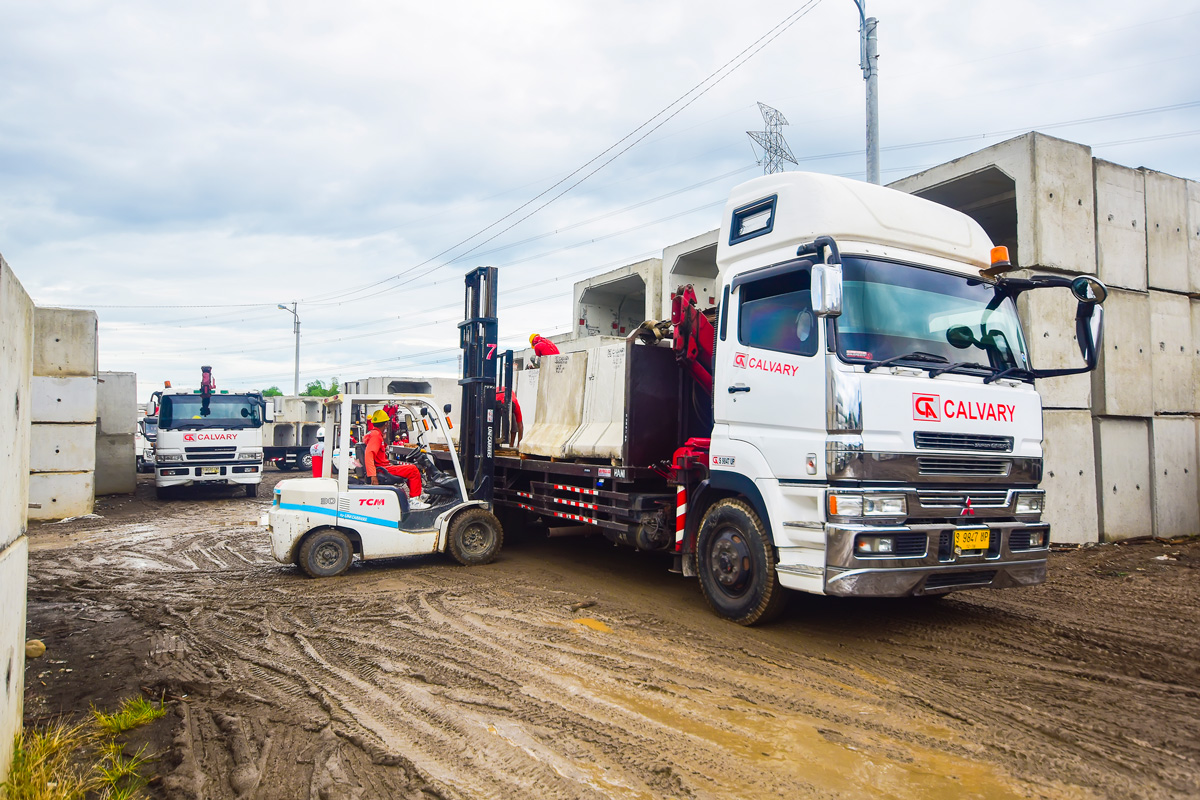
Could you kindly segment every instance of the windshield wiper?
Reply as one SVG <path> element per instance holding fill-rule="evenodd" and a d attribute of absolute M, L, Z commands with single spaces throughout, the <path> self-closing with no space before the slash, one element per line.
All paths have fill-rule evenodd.
<path fill-rule="evenodd" d="M 984 383 L 988 384 L 1000 379 L 1014 377 L 1034 379 L 1035 375 L 1031 370 L 1019 367 L 1011 367 L 1000 371 L 996 372 L 984 379 Z"/>
<path fill-rule="evenodd" d="M 918 361 L 938 363 L 945 363 L 949 360 L 939 355 L 921 351 L 915 351 L 910 353 L 897 356 L 878 362 L 873 362 L 864 368 L 864 372 L 869 372 L 876 368 L 893 365 L 901 361 Z"/>
<path fill-rule="evenodd" d="M 963 368 L 972 367 L 978 369 L 990 371 L 991 367 L 975 362 L 956 362 L 956 363 L 930 370 L 928 374 L 931 379 L 945 373 L 958 371 Z"/>

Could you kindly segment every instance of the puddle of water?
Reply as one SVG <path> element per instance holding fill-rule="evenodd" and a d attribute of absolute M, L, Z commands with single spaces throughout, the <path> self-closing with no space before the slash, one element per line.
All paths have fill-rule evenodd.
<path fill-rule="evenodd" d="M 572 621 L 579 624 L 583 625 L 593 630 L 604 633 L 612 633 L 612 628 L 606 624 L 598 620 L 591 618 L 577 618 Z"/>

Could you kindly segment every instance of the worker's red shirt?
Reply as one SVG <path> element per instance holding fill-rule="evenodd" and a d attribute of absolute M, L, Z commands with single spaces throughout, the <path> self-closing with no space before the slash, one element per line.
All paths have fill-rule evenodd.
<path fill-rule="evenodd" d="M 523 426 L 523 419 L 521 409 L 515 395 L 512 398 L 512 406 L 515 423 L 519 426 Z M 496 389 L 495 401 L 498 406 L 505 402 L 505 396 L 508 390 L 502 389 Z"/>
<path fill-rule="evenodd" d="M 384 445 L 382 431 L 372 428 L 366 435 L 365 440 L 364 467 L 368 477 L 374 477 L 377 473 L 377 469 L 390 465 Z"/>
<path fill-rule="evenodd" d="M 540 357 L 550 355 L 560 354 L 560 351 L 554 343 L 547 339 L 540 337 L 533 343 L 533 348 L 536 355 Z"/>

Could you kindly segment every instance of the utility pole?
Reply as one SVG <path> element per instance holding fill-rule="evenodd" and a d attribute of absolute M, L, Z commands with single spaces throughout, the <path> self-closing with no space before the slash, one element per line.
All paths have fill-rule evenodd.
<path fill-rule="evenodd" d="M 292 313 L 294 318 L 295 350 L 295 365 L 294 396 L 299 396 L 299 364 L 300 342 L 300 322 L 297 311 L 297 303 L 293 302 L 290 310 L 285 304 L 278 304 L 278 308 Z"/>
<path fill-rule="evenodd" d="M 873 17 L 866 17 L 865 6 L 866 0 L 854 0 L 860 13 L 860 65 L 866 85 L 866 178 L 869 183 L 880 184 L 878 83 L 877 19 Z"/>

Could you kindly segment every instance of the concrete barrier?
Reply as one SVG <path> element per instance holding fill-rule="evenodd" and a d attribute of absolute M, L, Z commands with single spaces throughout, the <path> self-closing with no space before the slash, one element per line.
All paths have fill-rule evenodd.
<path fill-rule="evenodd" d="M 541 359 L 535 419 L 520 447 L 520 453 L 560 458 L 565 456 L 565 446 L 581 424 L 587 372 L 588 351 L 546 356 Z"/>
<path fill-rule="evenodd" d="M 1101 539 L 1108 542 L 1153 535 L 1152 494 L 1148 420 L 1123 418 L 1098 418 L 1097 423 L 1097 460 L 1099 465 L 1098 490 L 1100 509 Z"/>
<path fill-rule="evenodd" d="M 1187 232 L 1188 196 L 1186 183 L 1183 179 L 1151 170 L 1144 170 L 1146 185 L 1147 269 L 1149 288 L 1182 293 L 1187 293 L 1190 287 Z"/>
<path fill-rule="evenodd" d="M 1191 326 L 1191 311 L 1189 299 L 1185 296 L 1151 290 L 1149 294 L 1150 310 L 1150 361 L 1155 413 L 1186 413 L 1192 411 L 1196 394 L 1194 382 L 1195 359 L 1192 355 L 1193 341 Z"/>
<path fill-rule="evenodd" d="M 1171 538 L 1200 534 L 1200 494 L 1198 496 L 1196 422 L 1192 417 L 1176 417 L 1156 417 L 1151 422 L 1151 449 L 1154 533 L 1158 537 Z"/>
<path fill-rule="evenodd" d="M 128 494 L 136 491 L 136 462 L 134 448 L 134 438 L 137 423 L 136 374 L 131 372 L 100 372 L 97 384 L 97 408 L 95 454 L 95 491 L 97 495 Z"/>
<path fill-rule="evenodd" d="M 1045 520 L 1051 524 L 1051 540 L 1056 543 L 1085 543 L 1098 541 L 1097 487 L 1093 454 L 1093 428 L 1091 414 L 1086 410 L 1044 410 L 1043 415 L 1044 439 L 1043 447 L 1044 475 L 1042 486 L 1046 492 Z"/>
<path fill-rule="evenodd" d="M 1140 291 L 1147 290 L 1147 268 L 1145 174 L 1141 171 L 1096 159 L 1095 163 L 1096 240 L 1098 277 L 1111 287 Z"/>
<path fill-rule="evenodd" d="M 620 345 L 589 350 L 584 402 L 581 425 L 565 446 L 564 454 L 569 457 L 599 459 L 618 459 L 622 457 L 624 431 L 626 346 Z"/>

